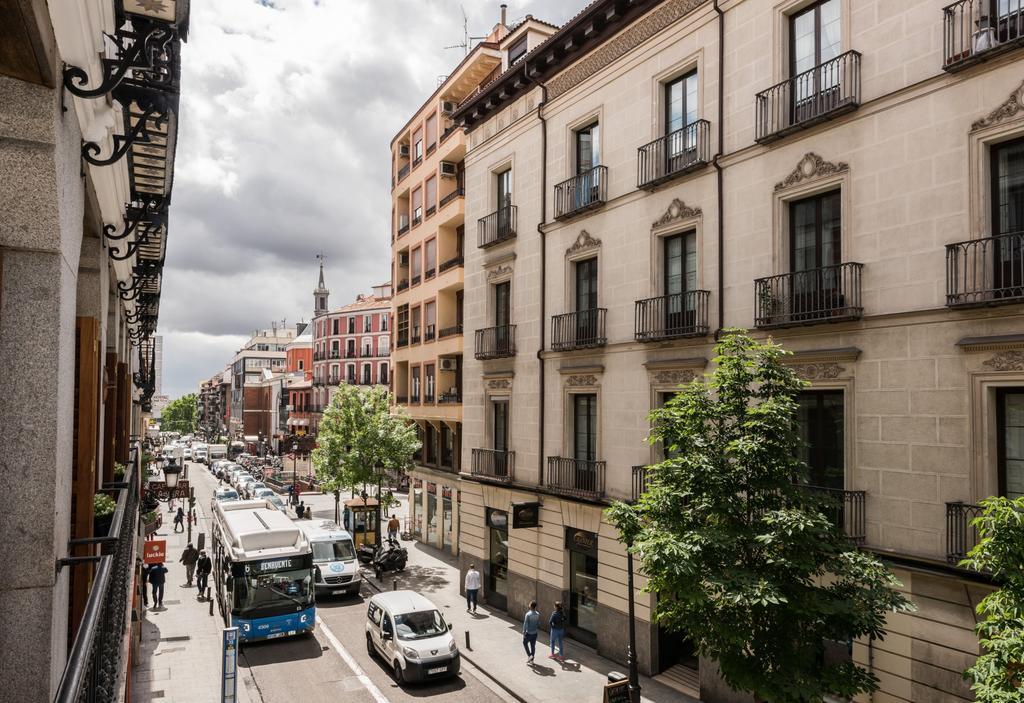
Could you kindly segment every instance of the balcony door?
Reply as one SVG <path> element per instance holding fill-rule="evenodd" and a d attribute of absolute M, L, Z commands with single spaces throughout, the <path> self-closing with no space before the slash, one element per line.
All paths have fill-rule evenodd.
<path fill-rule="evenodd" d="M 837 107 L 841 94 L 838 62 L 825 65 L 841 53 L 842 35 L 840 0 L 822 0 L 790 17 L 790 69 L 793 80 L 792 97 L 792 120 L 794 124 L 812 119 Z"/>
<path fill-rule="evenodd" d="M 575 141 L 576 183 L 571 199 L 572 206 L 574 210 L 586 207 L 598 200 L 599 194 L 599 172 L 592 170 L 600 164 L 600 128 L 598 123 L 594 122 L 586 127 L 575 131 Z"/>
<path fill-rule="evenodd" d="M 667 82 L 664 87 L 665 121 L 666 143 L 664 153 L 663 173 L 673 173 L 682 169 L 696 160 L 696 148 L 697 142 L 695 129 L 686 129 L 698 120 L 698 75 L 696 70 Z"/>
<path fill-rule="evenodd" d="M 507 459 L 509 422 L 507 399 L 492 401 L 492 427 L 493 469 L 495 477 L 508 477 Z"/>
<path fill-rule="evenodd" d="M 576 337 L 577 344 L 598 338 L 598 278 L 597 257 L 580 261 L 575 263 L 575 283 Z"/>
<path fill-rule="evenodd" d="M 509 236 L 511 229 L 512 181 L 511 168 L 496 174 L 497 224 L 497 238 L 502 239 Z"/>
<path fill-rule="evenodd" d="M 506 281 L 494 285 L 494 299 L 495 353 L 505 353 L 509 350 L 510 336 L 509 326 L 510 322 L 510 281 Z"/>
<path fill-rule="evenodd" d="M 994 257 L 993 282 L 994 296 L 999 297 L 1024 297 L 1024 138 L 994 146 L 991 153 L 993 220 L 993 253 Z"/>
<path fill-rule="evenodd" d="M 992 6 L 991 11 L 995 18 L 995 27 L 997 41 L 1002 44 L 1016 39 L 1024 34 L 1024 0 L 990 0 Z"/>
<path fill-rule="evenodd" d="M 1024 497 L 1024 388 L 1007 388 L 997 390 L 997 430 L 998 434 L 997 451 L 999 490 L 1000 495 L 1013 499 Z"/>
<path fill-rule="evenodd" d="M 801 442 L 797 457 L 808 466 L 810 485 L 831 489 L 841 490 L 845 488 L 844 451 L 844 392 L 840 390 L 803 391 L 798 397 L 797 419 Z"/>
<path fill-rule="evenodd" d="M 666 294 L 664 330 L 667 335 L 682 332 L 696 324 L 696 302 L 694 296 L 688 294 L 696 289 L 697 267 L 696 244 L 696 232 L 690 232 L 666 237 L 663 241 L 665 296 Z"/>
<path fill-rule="evenodd" d="M 573 422 L 573 458 L 579 461 L 593 462 L 597 460 L 597 394 L 573 394 L 574 417 Z"/>
<path fill-rule="evenodd" d="M 841 263 L 841 200 L 839 190 L 790 203 L 790 270 L 792 274 L 789 296 L 791 307 L 791 318 L 796 321 L 818 319 L 843 308 L 842 292 L 839 285 L 839 271 L 836 267 Z M 786 291 L 772 291 L 785 297 Z"/>

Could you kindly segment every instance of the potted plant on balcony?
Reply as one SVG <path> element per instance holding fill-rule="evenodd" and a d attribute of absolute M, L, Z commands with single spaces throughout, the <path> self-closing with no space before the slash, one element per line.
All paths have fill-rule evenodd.
<path fill-rule="evenodd" d="M 94 500 L 93 536 L 104 536 L 108 535 L 115 510 L 116 510 L 116 503 L 112 497 L 104 493 L 95 493 Z"/>
<path fill-rule="evenodd" d="M 779 296 L 775 294 L 767 287 L 763 287 L 758 290 L 757 315 L 760 325 L 770 325 L 779 324 L 785 322 L 786 308 L 785 301 Z"/>
<path fill-rule="evenodd" d="M 114 464 L 114 468 L 113 473 L 116 481 L 123 481 L 127 472 L 127 468 L 125 464 L 118 462 Z"/>

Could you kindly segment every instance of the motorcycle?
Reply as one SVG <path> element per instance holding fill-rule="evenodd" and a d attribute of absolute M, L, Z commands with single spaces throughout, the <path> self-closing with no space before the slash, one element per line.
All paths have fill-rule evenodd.
<path fill-rule="evenodd" d="M 388 539 L 385 546 L 379 547 L 375 555 L 372 562 L 377 579 L 380 580 L 384 572 L 389 571 L 399 571 L 404 570 L 408 559 L 408 554 L 406 549 L 399 544 L 396 540 Z"/>

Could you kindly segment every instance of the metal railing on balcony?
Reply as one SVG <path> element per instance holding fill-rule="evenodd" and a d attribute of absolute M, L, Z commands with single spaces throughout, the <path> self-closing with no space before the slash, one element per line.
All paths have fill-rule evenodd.
<path fill-rule="evenodd" d="M 418 226 L 422 221 L 423 219 L 422 215 L 414 215 L 411 222 L 411 226 L 414 227 Z"/>
<path fill-rule="evenodd" d="M 710 123 L 706 120 L 698 120 L 638 148 L 638 160 L 637 187 L 643 189 L 651 189 L 662 183 L 700 168 L 708 164 L 711 158 L 710 139 Z"/>
<path fill-rule="evenodd" d="M 424 342 L 429 342 L 434 340 L 436 335 L 436 326 L 433 324 L 425 325 L 424 332 Z"/>
<path fill-rule="evenodd" d="M 406 395 L 396 395 L 394 397 L 396 404 L 403 404 L 408 403 L 409 397 Z"/>
<path fill-rule="evenodd" d="M 404 224 L 399 226 L 397 233 L 397 237 L 400 237 L 409 232 L 410 226 L 408 222 Z"/>
<path fill-rule="evenodd" d="M 345 358 L 352 359 L 358 358 L 358 356 L 357 352 L 353 349 L 349 350 L 346 350 L 345 357 Z"/>
<path fill-rule="evenodd" d="M 333 359 L 339 359 L 341 358 L 341 354 L 340 350 L 332 350 L 330 354 L 330 358 Z"/>
<path fill-rule="evenodd" d="M 946 245 L 947 307 L 957 307 L 1018 303 L 1024 301 L 1024 231 L 966 241 Z"/>
<path fill-rule="evenodd" d="M 401 182 L 411 171 L 412 165 L 407 163 L 403 166 L 399 168 L 398 172 L 397 177 L 398 182 Z"/>
<path fill-rule="evenodd" d="M 944 34 L 944 57 L 943 68 L 948 71 L 955 71 L 985 60 L 1009 50 L 1024 45 L 1024 0 L 961 0 L 943 8 Z"/>
<path fill-rule="evenodd" d="M 410 283 L 409 279 L 404 279 L 398 282 L 397 288 L 397 292 L 401 292 L 408 289 L 410 287 Z"/>
<path fill-rule="evenodd" d="M 555 198 L 554 209 L 556 219 L 566 219 L 602 205 L 607 201 L 607 166 L 599 165 L 555 185 L 554 194 Z"/>
<path fill-rule="evenodd" d="M 438 333 L 438 339 L 443 339 L 447 337 L 461 335 L 463 334 L 463 325 L 460 323 L 452 326 L 440 329 Z"/>
<path fill-rule="evenodd" d="M 411 285 L 414 286 L 419 285 L 421 281 L 421 276 L 419 275 L 414 275 L 411 280 Z"/>
<path fill-rule="evenodd" d="M 808 485 L 803 487 L 808 492 L 822 499 L 821 509 L 824 515 L 829 518 L 834 525 L 841 530 L 853 541 L 859 545 L 865 544 L 866 536 L 866 491 L 845 490 Z"/>
<path fill-rule="evenodd" d="M 947 562 L 954 565 L 958 564 L 979 541 L 978 530 L 971 522 L 984 512 L 983 506 L 956 501 L 946 503 L 946 554 Z"/>
<path fill-rule="evenodd" d="M 639 498 L 647 489 L 649 485 L 648 466 L 632 466 L 632 472 L 631 495 L 632 502 L 636 502 Z"/>
<path fill-rule="evenodd" d="M 545 477 L 545 484 L 553 491 L 574 497 L 593 500 L 599 500 L 604 497 L 605 487 L 606 461 L 592 461 L 561 457 L 548 457 L 547 471 Z"/>
<path fill-rule="evenodd" d="M 439 203 L 439 208 L 443 208 L 444 206 L 460 197 L 463 197 L 465 193 L 464 187 L 458 186 L 453 191 L 442 198 Z"/>
<path fill-rule="evenodd" d="M 555 351 L 562 351 L 598 347 L 606 344 L 605 323 L 607 308 L 594 308 L 586 310 L 552 316 L 552 323 L 551 348 Z"/>
<path fill-rule="evenodd" d="M 637 341 L 648 342 L 677 338 L 705 336 L 709 332 L 708 311 L 709 291 L 696 290 L 681 293 L 639 300 L 635 304 L 635 337 Z"/>
<path fill-rule="evenodd" d="M 863 313 L 861 290 L 863 264 L 851 262 L 836 265 L 772 276 L 755 280 L 755 326 L 763 329 L 812 324 L 820 322 L 835 322 L 859 319 Z"/>
<path fill-rule="evenodd" d="M 473 448 L 471 458 L 471 473 L 474 477 L 504 482 L 514 482 L 515 456 L 515 451 L 508 451 L 478 448 Z"/>
<path fill-rule="evenodd" d="M 462 402 L 461 393 L 460 389 L 454 389 L 447 391 L 449 392 L 440 393 L 437 398 L 437 404 L 458 404 Z"/>
<path fill-rule="evenodd" d="M 67 663 L 54 699 L 55 703 L 91 703 L 95 701 L 116 701 L 123 690 L 127 674 L 129 655 L 125 633 L 131 625 L 127 618 L 134 584 L 135 545 L 138 538 L 139 502 L 139 467 L 136 461 L 131 463 L 126 482 L 120 490 L 109 533 L 110 539 L 104 542 L 81 621 L 70 649 Z"/>
<path fill-rule="evenodd" d="M 849 51 L 756 94 L 756 141 L 762 143 L 769 142 L 857 108 L 861 98 L 860 64 L 861 54 L 856 51 Z"/>
<path fill-rule="evenodd" d="M 404 347 L 409 345 L 409 338 L 408 333 L 399 333 L 397 337 L 396 344 L 397 347 Z"/>
<path fill-rule="evenodd" d="M 425 217 L 429 218 L 435 213 L 437 209 L 437 205 L 431 205 L 426 208 Z"/>
<path fill-rule="evenodd" d="M 464 265 L 464 257 L 460 255 L 443 262 L 439 267 L 439 273 L 443 273 L 450 269 Z"/>
<path fill-rule="evenodd" d="M 478 248 L 487 248 L 516 237 L 517 217 L 517 207 L 513 205 L 508 205 L 478 220 Z"/>
<path fill-rule="evenodd" d="M 475 359 L 482 360 L 511 357 L 516 355 L 515 340 L 516 325 L 505 325 L 476 330 L 475 336 Z"/>

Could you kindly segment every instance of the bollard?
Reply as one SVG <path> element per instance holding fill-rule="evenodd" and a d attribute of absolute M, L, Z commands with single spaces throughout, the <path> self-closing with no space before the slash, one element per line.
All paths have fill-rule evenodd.
<path fill-rule="evenodd" d="M 472 651 L 472 649 L 470 645 L 470 632 L 467 630 L 465 633 L 466 649 L 470 651 Z"/>
<path fill-rule="evenodd" d="M 393 591 L 397 591 L 398 581 L 396 577 L 394 580 L 393 578 Z"/>
<path fill-rule="evenodd" d="M 210 590 L 208 586 L 206 590 L 207 596 L 209 603 L 209 616 L 213 616 L 214 605 L 211 597 L 210 596 Z"/>

